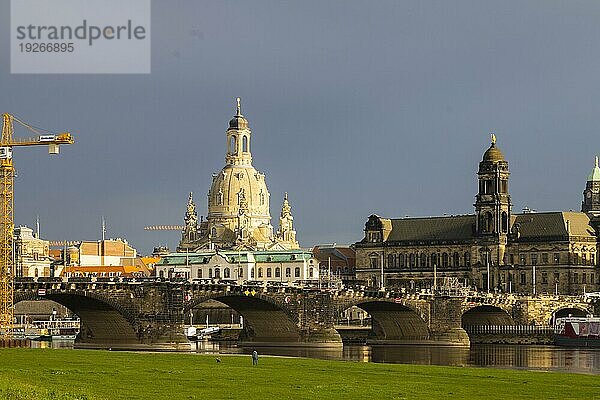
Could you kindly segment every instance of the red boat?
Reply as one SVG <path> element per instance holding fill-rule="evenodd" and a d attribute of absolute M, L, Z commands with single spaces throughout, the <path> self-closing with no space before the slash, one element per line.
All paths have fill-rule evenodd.
<path fill-rule="evenodd" d="M 580 347 L 600 347 L 600 318 L 596 317 L 565 317 L 556 319 L 554 329 L 554 334 L 555 344 L 559 346 Z"/>

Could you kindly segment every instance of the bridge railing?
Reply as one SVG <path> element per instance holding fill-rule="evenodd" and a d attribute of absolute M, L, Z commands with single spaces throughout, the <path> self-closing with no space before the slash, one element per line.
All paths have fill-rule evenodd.
<path fill-rule="evenodd" d="M 554 331 L 553 327 L 545 325 L 473 325 L 464 327 L 465 331 L 469 334 L 478 335 L 482 334 L 503 335 L 552 335 Z"/>

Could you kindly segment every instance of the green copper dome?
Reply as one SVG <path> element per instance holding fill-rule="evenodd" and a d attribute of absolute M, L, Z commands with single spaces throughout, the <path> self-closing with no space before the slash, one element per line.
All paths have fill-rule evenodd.
<path fill-rule="evenodd" d="M 600 169 L 599 165 L 598 156 L 596 156 L 595 161 L 595 165 L 594 167 L 588 176 L 587 181 L 600 181 Z"/>

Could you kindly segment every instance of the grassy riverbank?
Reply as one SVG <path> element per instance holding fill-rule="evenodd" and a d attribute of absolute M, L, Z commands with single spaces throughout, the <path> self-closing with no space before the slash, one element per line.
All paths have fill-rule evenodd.
<path fill-rule="evenodd" d="M 258 367 L 252 367 L 250 356 L 222 356 L 220 364 L 215 361 L 215 357 L 190 354 L 160 354 L 73 350 L 0 349 L 0 399 L 20 400 L 25 399 L 89 400 L 94 399 L 238 399 L 242 400 L 255 399 L 382 399 L 560 399 L 571 398 L 600 399 L 600 377 L 589 375 L 469 368 L 380 364 L 327 361 L 308 359 L 261 357 Z"/>

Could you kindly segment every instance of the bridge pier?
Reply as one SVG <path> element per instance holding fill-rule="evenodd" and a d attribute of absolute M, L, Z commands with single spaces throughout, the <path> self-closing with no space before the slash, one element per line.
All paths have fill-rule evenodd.
<path fill-rule="evenodd" d="M 435 296 L 431 302 L 430 321 L 429 330 L 430 328 L 430 339 L 440 345 L 470 346 L 470 342 L 468 334 L 462 327 L 462 307 L 463 297 Z"/>

